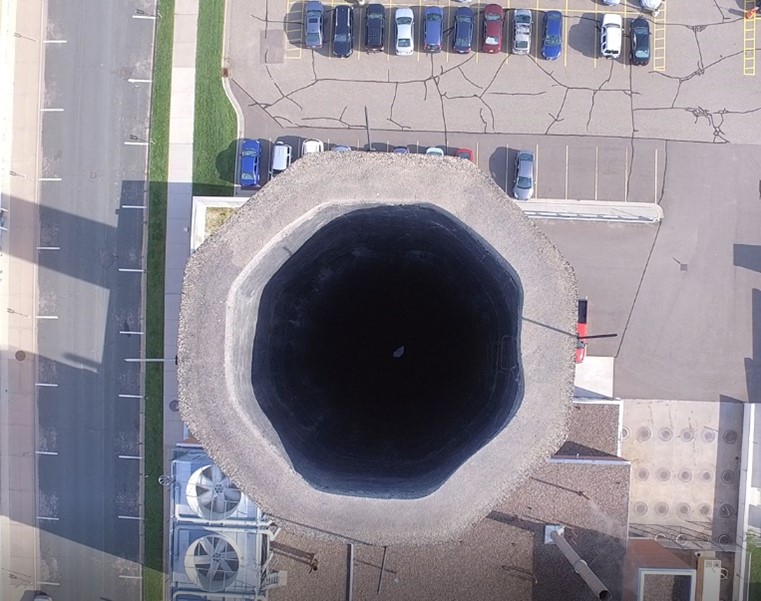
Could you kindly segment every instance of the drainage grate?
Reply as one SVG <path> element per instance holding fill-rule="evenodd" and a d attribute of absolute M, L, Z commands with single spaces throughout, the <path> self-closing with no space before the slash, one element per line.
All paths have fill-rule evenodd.
<path fill-rule="evenodd" d="M 669 428 L 662 428 L 658 433 L 659 439 L 663 442 L 670 442 L 673 438 L 673 431 Z"/>
<path fill-rule="evenodd" d="M 672 475 L 670 470 L 666 468 L 658 468 L 656 475 L 657 479 L 662 482 L 666 482 L 670 480 Z"/>
<path fill-rule="evenodd" d="M 681 431 L 680 436 L 682 442 L 689 443 L 693 441 L 695 437 L 694 431 L 690 428 L 686 428 Z"/>
<path fill-rule="evenodd" d="M 721 479 L 723 483 L 729 484 L 733 482 L 735 478 L 735 473 L 731 470 L 724 470 L 721 475 Z"/>
<path fill-rule="evenodd" d="M 630 435 L 630 431 L 628 427 L 624 426 L 623 425 L 621 432 L 621 438 L 622 440 L 626 440 L 628 439 Z"/>
<path fill-rule="evenodd" d="M 734 514 L 734 508 L 732 505 L 728 504 L 723 504 L 720 508 L 720 513 L 721 517 L 725 518 L 729 518 L 733 516 Z"/>
<path fill-rule="evenodd" d="M 661 516 L 664 516 L 668 514 L 670 510 L 670 508 L 668 504 L 664 502 L 657 502 L 654 508 L 656 513 Z"/>
<path fill-rule="evenodd" d="M 637 432 L 637 440 L 643 442 L 647 441 L 652 437 L 652 432 L 650 428 L 646 426 L 642 426 L 644 427 L 639 428 Z"/>
<path fill-rule="evenodd" d="M 677 513 L 682 517 L 685 517 L 689 515 L 691 511 L 691 508 L 689 504 L 685 503 L 679 503 L 676 508 Z"/>
<path fill-rule="evenodd" d="M 711 506 L 708 504 L 704 503 L 699 506 L 698 512 L 703 516 L 709 516 L 711 513 Z"/>
<path fill-rule="evenodd" d="M 709 470 L 702 470 L 700 474 L 700 478 L 702 481 L 707 483 L 712 481 L 713 479 L 713 474 L 714 473 Z"/>
<path fill-rule="evenodd" d="M 648 511 L 648 506 L 646 503 L 642 502 L 636 502 L 633 509 L 635 514 L 642 516 L 644 516 Z"/>
<path fill-rule="evenodd" d="M 649 470 L 646 468 L 639 468 L 636 473 L 636 478 L 641 481 L 646 481 L 649 477 Z"/>
<path fill-rule="evenodd" d="M 692 472 L 688 469 L 682 469 L 681 471 L 680 469 L 678 476 L 679 480 L 686 483 L 691 481 L 692 479 Z"/>
<path fill-rule="evenodd" d="M 732 430 L 728 430 L 723 435 L 723 439 L 725 443 L 730 444 L 735 444 L 738 438 L 737 432 Z"/>
<path fill-rule="evenodd" d="M 716 432 L 712 430 L 708 429 L 704 429 L 701 434 L 702 440 L 707 443 L 713 443 L 716 439 Z"/>

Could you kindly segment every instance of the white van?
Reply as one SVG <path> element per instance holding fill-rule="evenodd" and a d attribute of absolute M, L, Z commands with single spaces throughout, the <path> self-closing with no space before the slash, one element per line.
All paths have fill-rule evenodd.
<path fill-rule="evenodd" d="M 272 152 L 270 176 L 273 177 L 281 173 L 287 169 L 291 163 L 292 157 L 292 147 L 289 145 L 281 141 L 277 141 L 272 148 Z"/>
<path fill-rule="evenodd" d="M 601 36 L 601 53 L 604 58 L 618 58 L 620 54 L 622 45 L 622 28 L 623 24 L 622 17 L 617 14 L 605 14 L 602 21 Z"/>

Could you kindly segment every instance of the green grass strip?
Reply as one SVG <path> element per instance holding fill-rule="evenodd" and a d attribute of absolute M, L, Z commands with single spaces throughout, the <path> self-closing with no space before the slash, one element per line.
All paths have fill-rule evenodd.
<path fill-rule="evenodd" d="M 149 190 L 146 319 L 146 357 L 162 357 L 164 352 L 164 285 L 169 131 L 173 36 L 175 0 L 159 0 L 157 6 L 158 15 L 155 44 L 151 117 L 151 146 L 149 158 Z M 145 601 L 162 601 L 164 597 L 164 534 L 166 521 L 164 517 L 164 489 L 158 482 L 158 478 L 163 472 L 163 364 L 148 362 L 145 366 L 145 429 L 144 464 L 145 468 L 144 491 L 144 549 L 143 596 Z"/>
<path fill-rule="evenodd" d="M 205 0 L 200 3 L 199 13 L 196 63 L 194 150 L 193 163 L 194 195 L 233 196 L 236 152 L 237 116 L 225 93 L 222 83 L 222 60 L 225 5 L 224 0 Z"/>

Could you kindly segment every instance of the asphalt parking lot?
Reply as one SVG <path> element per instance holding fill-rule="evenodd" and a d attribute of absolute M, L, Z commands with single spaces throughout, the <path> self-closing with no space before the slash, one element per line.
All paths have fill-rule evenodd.
<path fill-rule="evenodd" d="M 638 0 L 608 8 L 596 0 L 502 0 L 511 21 L 513 8 L 531 8 L 535 20 L 530 55 L 511 56 L 509 26 L 501 53 L 458 55 L 446 48 L 436 56 L 417 51 L 423 8 L 441 5 L 448 23 L 458 5 L 447 0 L 418 0 L 411 5 L 418 25 L 415 54 L 397 57 L 388 41 L 384 52 L 372 55 L 362 51 L 363 9 L 355 9 L 355 52 L 347 60 L 331 57 L 329 41 L 319 52 L 301 47 L 302 1 L 274 0 L 260 4 L 230 0 L 225 58 L 230 87 L 245 121 L 243 136 L 263 140 L 265 172 L 270 142 L 281 139 L 294 145 L 295 158 L 304 139 L 318 138 L 328 143 L 381 151 L 404 145 L 414 152 L 438 145 L 451 153 L 462 147 L 473 149 L 475 162 L 503 188 L 510 188 L 515 152 L 525 149 L 537 154 L 536 198 L 660 203 L 666 218 L 660 226 L 538 222 L 575 267 L 581 293 L 591 298 L 590 333 L 619 332 L 619 338 L 591 341 L 590 354 L 617 356 L 614 394 L 644 398 L 761 399 L 761 372 L 753 358 L 761 343 L 761 310 L 752 308 L 752 289 L 761 289 L 759 270 L 737 261 L 732 249 L 761 245 L 757 227 L 759 163 L 756 145 L 761 96 L 755 77 L 755 37 L 758 20 L 744 20 L 745 0 L 669 0 L 657 19 L 648 16 L 655 39 L 647 68 L 628 64 L 628 23 L 640 13 Z M 537 53 L 542 11 L 553 9 L 564 13 L 564 52 L 556 62 L 545 61 Z M 626 32 L 620 59 L 608 60 L 598 57 L 599 23 L 604 12 L 620 12 Z M 387 19 L 398 3 L 385 2 Z M 344 2 L 324 2 L 327 11 Z M 471 3 L 480 12 L 488 2 Z"/>

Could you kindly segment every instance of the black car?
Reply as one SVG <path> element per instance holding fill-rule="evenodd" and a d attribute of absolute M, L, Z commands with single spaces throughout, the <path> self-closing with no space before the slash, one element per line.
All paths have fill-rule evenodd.
<path fill-rule="evenodd" d="M 455 15 L 453 35 L 453 44 L 452 48 L 454 52 L 465 54 L 470 52 L 472 47 L 472 43 L 475 26 L 475 12 L 469 7 L 461 7 L 456 10 Z"/>
<path fill-rule="evenodd" d="M 366 20 L 366 24 L 365 47 L 368 52 L 380 52 L 384 50 L 385 30 L 385 12 L 383 4 L 371 4 L 367 6 L 365 14 Z"/>
<path fill-rule="evenodd" d="M 640 17 L 633 20 L 630 25 L 631 53 L 631 63 L 634 65 L 644 66 L 649 64 L 650 58 L 650 32 L 648 20 Z"/>
<path fill-rule="evenodd" d="M 353 52 L 353 10 L 352 6 L 340 5 L 334 8 L 332 53 L 336 56 L 342 58 L 348 58 Z"/>

